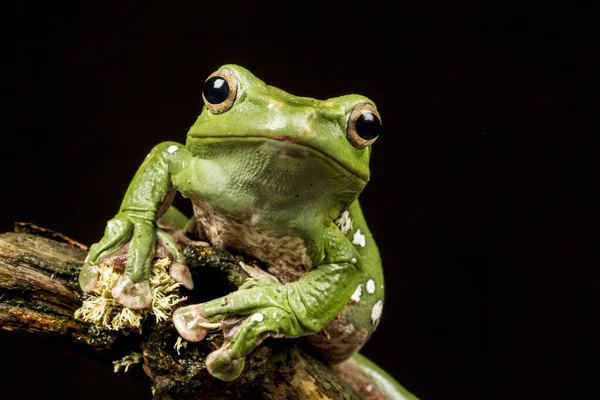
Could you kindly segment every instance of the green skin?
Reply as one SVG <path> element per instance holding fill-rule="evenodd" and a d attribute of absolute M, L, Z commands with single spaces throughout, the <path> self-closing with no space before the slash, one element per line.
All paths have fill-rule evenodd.
<path fill-rule="evenodd" d="M 382 267 L 378 250 L 364 219 L 357 198 L 368 181 L 371 147 L 358 148 L 348 140 L 347 126 L 352 110 L 362 104 L 374 105 L 369 99 L 358 95 L 348 95 L 322 101 L 293 95 L 265 84 L 245 69 L 235 65 L 225 65 L 220 70 L 230 71 L 237 81 L 237 92 L 231 108 L 224 112 L 214 113 L 206 106 L 188 133 L 186 145 L 170 142 L 158 144 L 146 158 L 131 183 L 117 215 L 108 222 L 104 238 L 92 247 L 80 276 L 80 285 L 87 293 L 93 290 L 97 277 L 96 265 L 128 242 L 124 276 L 113 290 L 113 296 L 122 304 L 133 309 L 149 307 L 151 301 L 148 280 L 152 261 L 159 242 L 166 247 L 180 268 L 171 275 L 189 287 L 193 285 L 183 257 L 168 234 L 157 228 L 157 218 L 177 217 L 177 212 L 172 208 L 165 214 L 176 190 L 185 197 L 209 205 L 212 213 L 238 227 L 250 227 L 248 232 L 259 232 L 271 238 L 292 238 L 300 244 L 298 253 L 304 256 L 302 276 L 298 279 L 286 275 L 281 268 L 251 279 L 238 291 L 211 301 L 178 309 L 172 317 L 176 327 L 185 340 L 201 341 L 209 329 L 216 327 L 227 317 L 247 316 L 221 348 L 210 354 L 206 365 L 213 376 L 223 380 L 234 380 L 242 371 L 245 357 L 267 337 L 297 337 L 310 335 L 318 348 L 329 323 L 339 315 L 355 335 L 342 349 L 332 345 L 323 349 L 334 362 L 340 362 L 359 350 L 378 325 L 384 295 Z M 271 256 L 253 250 L 252 240 L 244 245 L 223 242 L 228 246 L 260 259 L 268 265 L 278 259 L 277 248 Z M 211 242 L 222 226 L 204 230 L 198 229 Z M 245 241 L 243 234 L 237 240 L 241 243 Z"/>

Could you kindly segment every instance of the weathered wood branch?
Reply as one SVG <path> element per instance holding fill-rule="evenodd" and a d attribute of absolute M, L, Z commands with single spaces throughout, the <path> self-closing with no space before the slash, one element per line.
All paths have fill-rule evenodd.
<path fill-rule="evenodd" d="M 87 251 L 85 246 L 60 234 L 28 224 L 16 224 L 16 232 L 0 234 L 0 329 L 12 331 L 22 331 L 40 335 L 60 336 L 99 355 L 111 354 L 117 343 L 127 339 L 126 351 L 142 353 L 143 369 L 150 379 L 155 399 L 228 399 L 243 398 L 270 399 L 360 399 L 359 395 L 330 367 L 308 353 L 294 340 L 267 340 L 249 356 L 242 376 L 233 382 L 222 382 L 209 375 L 204 364 L 205 356 L 222 344 L 222 333 L 212 333 L 201 343 L 189 343 L 183 348 L 175 349 L 178 335 L 170 321 L 157 323 L 152 316 L 146 319 L 142 333 L 125 335 L 121 332 L 95 326 L 74 318 L 74 313 L 81 305 L 86 295 L 81 292 L 77 283 L 77 276 Z M 219 249 L 207 249 L 189 246 L 183 249 L 195 281 L 214 286 L 210 281 L 219 272 L 232 289 L 236 289 L 248 276 L 240 264 L 241 258 Z M 128 352 L 113 356 L 118 359 Z"/>

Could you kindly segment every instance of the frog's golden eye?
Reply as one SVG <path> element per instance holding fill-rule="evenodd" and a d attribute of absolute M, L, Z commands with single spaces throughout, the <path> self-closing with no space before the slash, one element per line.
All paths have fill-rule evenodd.
<path fill-rule="evenodd" d="M 378 137 L 382 128 L 381 118 L 375 107 L 370 104 L 362 104 L 355 107 L 349 115 L 347 127 L 347 138 L 352 145 L 358 148 L 364 148 L 372 144 Z"/>
<path fill-rule="evenodd" d="M 234 73 L 228 69 L 222 69 L 210 75 L 203 85 L 202 96 L 206 106 L 213 114 L 220 114 L 229 110 L 233 105 L 236 98 L 237 90 L 237 79 Z"/>

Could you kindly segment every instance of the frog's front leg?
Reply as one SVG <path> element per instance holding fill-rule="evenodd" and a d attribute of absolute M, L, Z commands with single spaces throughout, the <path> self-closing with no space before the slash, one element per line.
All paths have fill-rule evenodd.
<path fill-rule="evenodd" d="M 335 317 L 348 302 L 361 275 L 358 267 L 345 259 L 339 262 L 324 264 L 306 274 L 298 281 L 282 285 L 275 284 L 237 291 L 221 298 L 206 303 L 180 308 L 174 314 L 173 318 L 175 326 L 184 339 L 192 341 L 202 340 L 208 331 L 215 323 L 232 316 L 243 316 L 247 317 L 230 340 L 226 340 L 222 347 L 210 354 L 206 361 L 207 368 L 212 375 L 222 380 L 228 381 L 237 378 L 242 372 L 245 357 L 267 337 L 296 337 L 316 333 Z"/>
<path fill-rule="evenodd" d="M 111 292 L 114 298 L 124 306 L 133 309 L 148 308 L 152 301 L 149 280 L 151 264 L 157 249 L 156 243 L 158 238 L 159 248 L 171 254 L 174 259 L 172 277 L 189 287 L 191 278 L 185 265 L 185 260 L 170 237 L 156 228 L 156 220 L 171 202 L 174 194 L 171 177 L 182 169 L 187 160 L 187 151 L 183 146 L 172 143 L 162 143 L 154 148 L 140 167 L 128 189 L 118 214 L 108 222 L 104 236 L 99 243 L 93 245 L 81 271 L 79 281 L 82 290 L 88 293 L 93 292 L 98 278 L 98 266 L 105 260 L 114 260 L 118 257 L 111 257 L 121 250 L 126 249 L 125 272 Z"/>

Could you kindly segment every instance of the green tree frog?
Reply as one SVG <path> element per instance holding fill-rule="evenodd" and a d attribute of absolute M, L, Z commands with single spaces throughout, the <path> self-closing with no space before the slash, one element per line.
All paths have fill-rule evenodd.
<path fill-rule="evenodd" d="M 101 241 L 92 246 L 80 275 L 80 285 L 84 291 L 91 293 L 97 280 L 97 265 L 105 258 L 122 256 L 125 260 L 125 273 L 112 291 L 113 297 L 124 306 L 133 309 L 147 308 L 152 300 L 148 282 L 152 260 L 156 253 L 167 249 L 172 255 L 171 276 L 189 289 L 193 288 L 192 277 L 173 238 L 157 227 L 157 219 L 166 214 L 176 214 L 170 206 L 176 191 L 192 201 L 194 213 L 192 220 L 198 237 L 214 245 L 231 249 L 265 263 L 265 270 L 255 269 L 254 276 L 237 291 L 205 303 L 178 308 L 173 315 L 173 322 L 180 335 L 188 341 L 201 341 L 212 326 L 223 324 L 230 317 L 243 318 L 234 329 L 230 329 L 223 346 L 209 355 L 205 363 L 211 375 L 226 381 L 235 379 L 242 372 L 245 357 L 267 337 L 303 337 L 333 365 L 349 359 L 365 344 L 379 323 L 384 300 L 384 280 L 379 252 L 364 218 L 357 198 L 369 180 L 369 160 L 372 146 L 381 132 L 381 118 L 373 102 L 365 97 L 353 94 L 324 100 L 295 96 L 264 83 L 247 70 L 237 65 L 225 65 L 208 77 L 203 87 L 204 108 L 188 133 L 186 143 L 165 142 L 156 146 L 145 159 L 130 185 L 117 215 L 109 221 Z"/>

